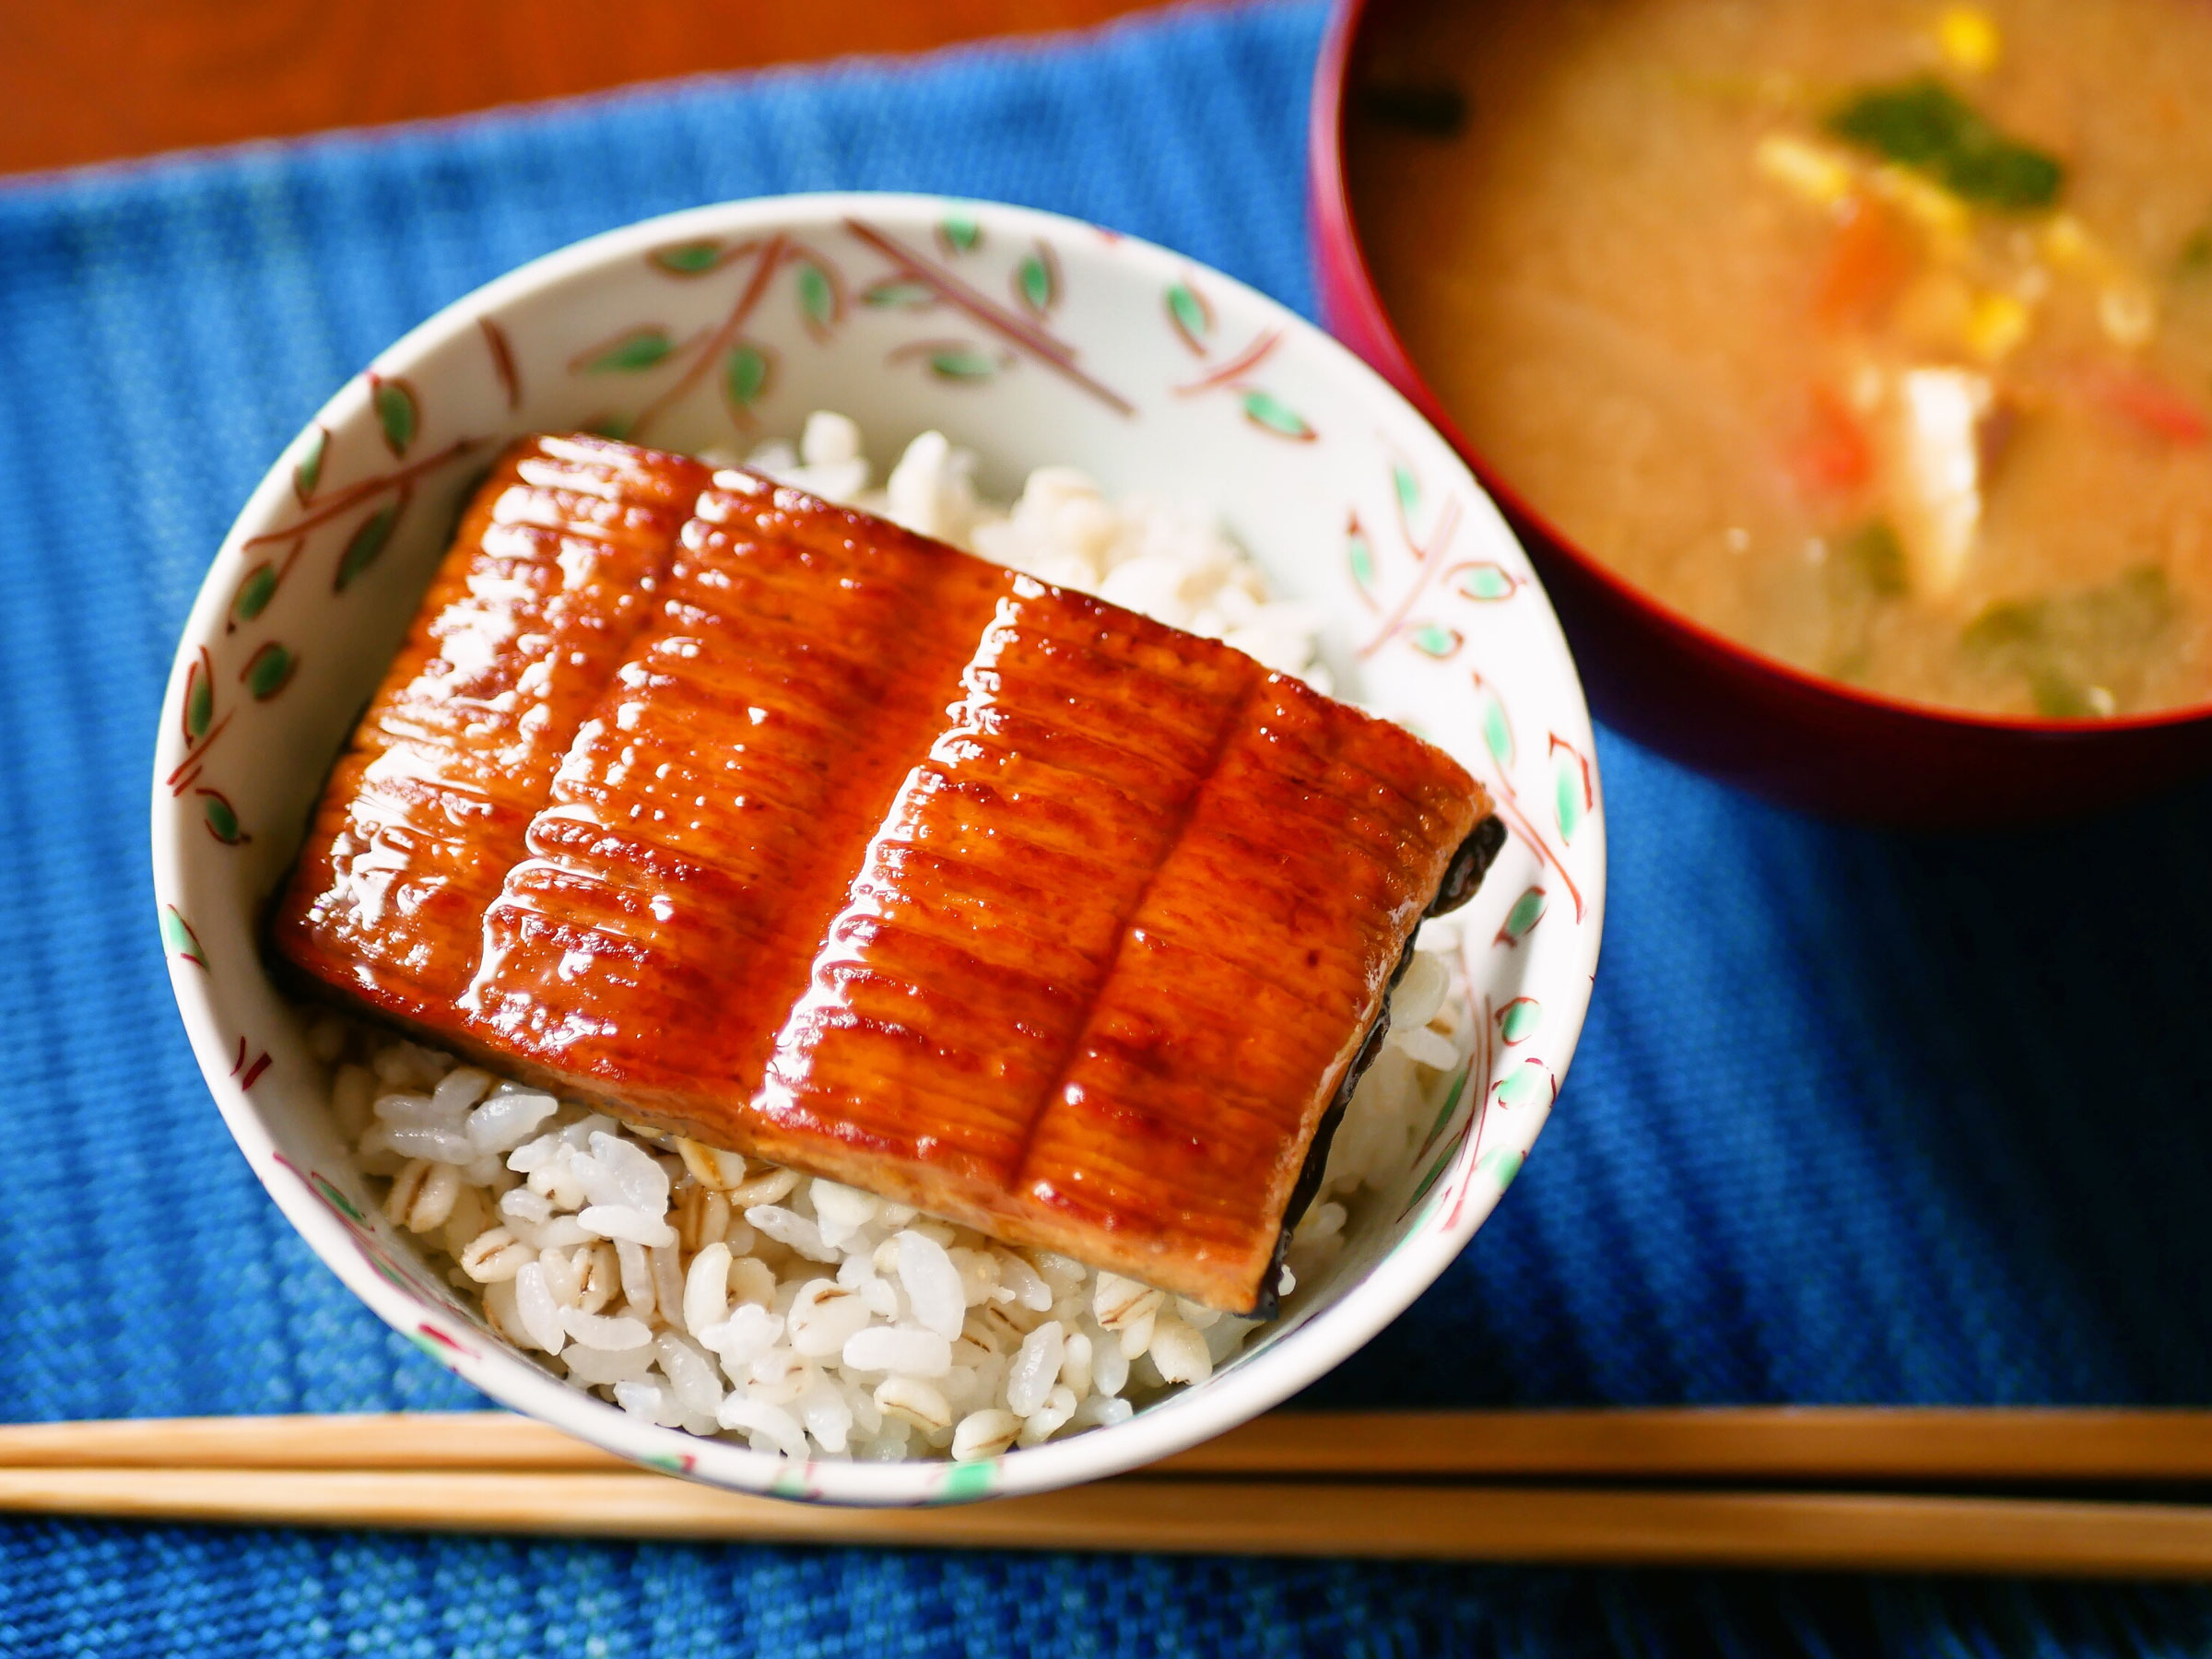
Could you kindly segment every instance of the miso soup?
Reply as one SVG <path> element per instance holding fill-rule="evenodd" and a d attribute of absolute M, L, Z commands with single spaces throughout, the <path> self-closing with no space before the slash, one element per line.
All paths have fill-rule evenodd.
<path fill-rule="evenodd" d="M 1990 0 L 1970 8 L 1890 0 L 1547 0 L 1543 4 L 1435 4 L 1394 7 L 1355 77 L 1347 141 L 1355 215 L 1387 308 L 1417 362 L 1478 453 L 1566 537 L 1666 605 L 1769 656 L 1889 696 L 1987 712 L 2092 719 L 2212 700 L 2212 5 L 2196 0 Z"/>

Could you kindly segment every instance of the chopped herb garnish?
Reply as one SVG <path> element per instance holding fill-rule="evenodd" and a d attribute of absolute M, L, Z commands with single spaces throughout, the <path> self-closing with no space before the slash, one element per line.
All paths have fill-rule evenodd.
<path fill-rule="evenodd" d="M 1458 88 L 1447 82 L 1371 81 L 1359 89 L 1359 107 L 1368 119 L 1426 137 L 1445 139 L 1456 136 L 1465 127 L 1468 112 L 1466 97 Z"/>
<path fill-rule="evenodd" d="M 2175 260 L 2175 274 L 2182 278 L 2194 278 L 2212 272 L 2212 225 L 2197 229 L 2183 242 Z"/>
<path fill-rule="evenodd" d="M 1898 535 L 1888 524 L 1877 520 L 1865 524 L 1839 538 L 1835 549 L 1844 567 L 1875 594 L 1884 597 L 1900 596 L 1908 591 L 1904 550 Z"/>
<path fill-rule="evenodd" d="M 1962 643 L 1971 651 L 1989 655 L 2041 641 L 2048 602 L 1996 602 L 1984 608 L 1967 627 L 1962 635 Z"/>
<path fill-rule="evenodd" d="M 1962 632 L 1962 645 L 1994 669 L 2022 675 L 2038 712 L 2051 718 L 2078 719 L 2109 716 L 2116 706 L 2112 688 L 2139 667 L 2142 652 L 2169 625 L 2177 605 L 2162 568 L 2138 568 L 2102 586 L 2058 598 L 1999 602 L 1985 608 Z"/>
<path fill-rule="evenodd" d="M 1940 81 L 1930 77 L 1860 93 L 1830 116 L 1829 129 L 1839 137 L 1926 175 L 1969 203 L 2018 212 L 2046 207 L 2054 203 L 2065 177 L 2062 164 L 2048 154 L 2006 137 Z"/>
<path fill-rule="evenodd" d="M 2085 686 L 2062 670 L 2044 665 L 2028 670 L 2031 698 L 2039 714 L 2051 719 L 2089 719 L 2111 714 L 2113 707 L 2110 692 L 2097 687 Z"/>
<path fill-rule="evenodd" d="M 1875 519 L 1830 538 L 1821 568 L 1824 573 L 1828 640 L 1821 671 L 1830 677 L 1856 682 L 1864 679 L 1873 661 L 1873 630 L 1890 602 L 1906 594 L 1908 585 L 1903 547 L 1891 525 Z"/>

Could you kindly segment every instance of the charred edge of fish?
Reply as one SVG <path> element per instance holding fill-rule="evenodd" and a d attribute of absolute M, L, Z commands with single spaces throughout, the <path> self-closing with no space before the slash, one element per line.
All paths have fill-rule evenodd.
<path fill-rule="evenodd" d="M 1251 1316 L 1272 1319 L 1279 1312 L 1279 1285 L 1292 1235 L 1320 1189 L 1333 1140 L 1360 1080 L 1378 1056 L 1390 1025 L 1390 996 L 1386 989 L 1379 1013 L 1318 1124 L 1286 1209 L 1271 1260 Z M 1478 888 L 1507 838 L 1503 821 L 1494 814 L 1477 824 L 1455 851 L 1425 916 L 1441 915 L 1464 904 Z M 1406 940 L 1388 982 L 1393 991 L 1409 970 L 1416 949 L 1418 932 Z"/>
<path fill-rule="evenodd" d="M 1278 1311 L 1280 1279 L 1294 1230 L 1311 1206 L 1322 1182 L 1334 1138 L 1360 1080 L 1377 1058 L 1390 1026 L 1390 994 L 1408 971 L 1416 950 L 1415 936 L 1409 936 L 1391 976 L 1375 1019 L 1321 1118 L 1286 1207 L 1272 1257 L 1253 1314 L 1272 1319 Z"/>
<path fill-rule="evenodd" d="M 1507 831 L 1503 821 L 1494 814 L 1478 822 L 1457 848 L 1445 872 L 1436 896 L 1424 913 L 1429 916 L 1441 916 L 1463 905 L 1476 893 L 1506 840 Z"/>

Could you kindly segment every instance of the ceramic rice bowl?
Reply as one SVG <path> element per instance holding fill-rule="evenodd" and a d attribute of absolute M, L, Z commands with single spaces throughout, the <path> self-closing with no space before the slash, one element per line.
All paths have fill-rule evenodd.
<path fill-rule="evenodd" d="M 1589 999 L 1604 904 L 1605 838 L 1588 715 L 1559 626 L 1521 548 L 1461 462 L 1406 401 L 1344 349 L 1260 294 L 1175 253 L 1069 219 L 983 203 L 887 195 L 809 195 L 713 206 L 629 227 L 547 256 L 458 301 L 396 343 L 337 394 L 265 477 L 216 556 L 179 645 L 161 719 L 151 809 L 156 900 L 174 989 L 198 1064 L 244 1156 L 308 1244 L 382 1320 L 491 1397 L 627 1458 L 734 1489 L 848 1504 L 916 1505 L 1049 1489 L 1143 1465 L 1243 1422 L 1322 1375 L 1406 1308 L 1461 1250 L 1520 1168 L 1565 1076 Z M 587 427 L 670 449 L 747 448 L 826 407 L 854 416 L 878 459 L 933 428 L 981 456 L 983 490 L 1007 500 L 1038 465 L 1073 463 L 1106 488 L 1211 508 L 1282 594 L 1312 601 L 1330 618 L 1323 651 L 1336 688 L 1444 746 L 1486 783 L 1512 833 L 1461 923 L 1477 1030 L 1469 1077 L 1401 1171 L 1353 1210 L 1344 1251 L 1215 1374 L 1110 1426 L 977 1462 L 806 1463 L 654 1425 L 567 1383 L 500 1338 L 385 1217 L 333 1120 L 302 1020 L 265 971 L 256 931 L 335 756 L 402 636 L 474 479 L 512 437 Z"/>

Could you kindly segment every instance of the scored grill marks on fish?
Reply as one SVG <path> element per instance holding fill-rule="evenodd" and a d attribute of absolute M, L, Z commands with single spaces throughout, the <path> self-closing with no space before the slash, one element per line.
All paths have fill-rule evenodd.
<path fill-rule="evenodd" d="M 1374 1024 L 1410 932 L 1487 801 L 1464 771 L 1418 739 L 1266 671 L 1239 653 L 738 473 L 723 473 L 702 496 L 624 653 L 542 786 L 542 810 L 481 865 L 507 861 L 496 896 L 479 888 L 476 936 L 440 956 L 470 965 L 432 1027 L 465 1051 L 671 1129 L 896 1196 L 1014 1241 L 1044 1245 L 1240 1312 L 1264 1303 L 1288 1200 L 1316 1128 Z"/>
<path fill-rule="evenodd" d="M 887 818 L 816 962 L 810 988 L 783 1028 L 764 1088 L 747 1112 L 748 1128 L 770 1156 L 836 1160 L 877 1186 L 941 1209 L 950 1198 L 1003 1231 L 1010 1220 L 1033 1242 L 1077 1245 L 1020 1199 L 1017 1178 L 1035 1121 L 1070 1056 L 1147 881 L 1174 846 L 1189 806 L 1261 670 L 1250 659 L 1085 597 L 1008 574 L 996 614 L 962 677 L 966 690 Z"/>
<path fill-rule="evenodd" d="M 521 441 L 499 460 L 474 497 L 402 648 L 334 773 L 271 924 L 279 951 L 297 967 L 407 1023 L 448 1034 L 460 1024 L 455 1003 L 476 970 L 481 917 L 514 861 L 580 723 L 628 654 L 708 471 L 698 462 L 587 438 L 542 438 Z"/>
<path fill-rule="evenodd" d="M 1159 866 L 1124 935 L 1112 973 L 1095 999 L 1074 1060 L 1037 1122 L 1016 1184 L 1029 1203 L 1059 1218 L 1071 1237 L 1097 1229 L 1115 1232 L 1141 1278 L 1192 1269 L 1265 1291 L 1277 1236 L 1252 1225 L 1254 1214 L 1283 1218 L 1319 1122 L 1375 1019 L 1406 942 L 1474 816 L 1467 780 L 1408 734 L 1324 700 L 1299 682 L 1270 676 L 1205 782 L 1172 855 Z"/>
<path fill-rule="evenodd" d="M 993 612 L 997 571 L 891 528 L 763 486 L 708 492 L 672 566 L 661 615 L 576 740 L 520 863 L 486 920 L 484 963 L 468 998 L 478 1036 L 636 1109 L 656 1107 L 712 1139 L 730 1101 L 749 1098 L 865 842 L 957 689 L 967 646 Z"/>

